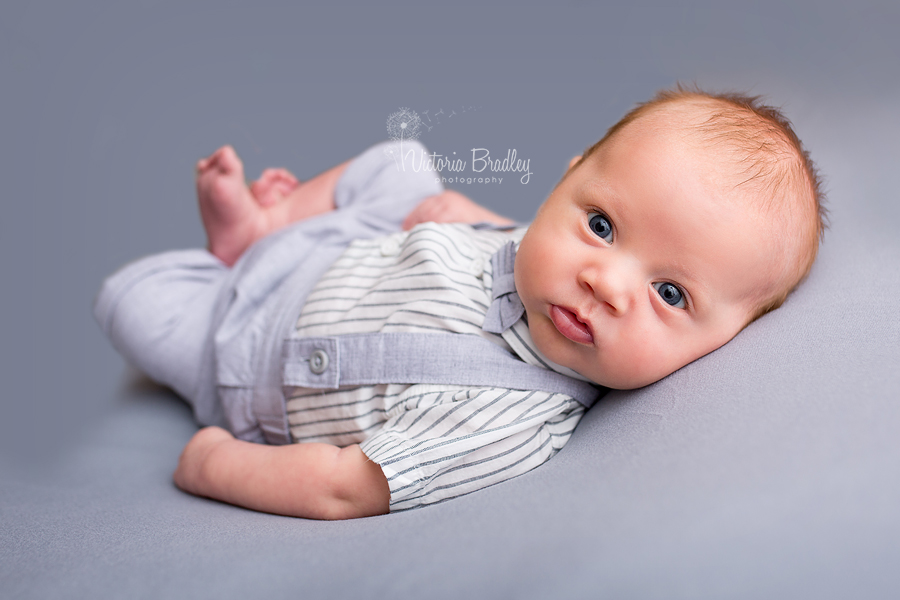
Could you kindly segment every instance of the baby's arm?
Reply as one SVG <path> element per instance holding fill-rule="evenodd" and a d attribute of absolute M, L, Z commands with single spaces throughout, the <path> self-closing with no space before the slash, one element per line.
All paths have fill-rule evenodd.
<path fill-rule="evenodd" d="M 326 444 L 310 443 L 269 446 L 237 440 L 229 432 L 217 427 L 207 427 L 195 434 L 184 449 L 173 477 L 176 485 L 187 492 L 263 512 L 316 519 L 344 519 L 389 513 L 390 492 L 387 481 L 380 467 L 369 460 L 357 445 L 341 448 Z"/>

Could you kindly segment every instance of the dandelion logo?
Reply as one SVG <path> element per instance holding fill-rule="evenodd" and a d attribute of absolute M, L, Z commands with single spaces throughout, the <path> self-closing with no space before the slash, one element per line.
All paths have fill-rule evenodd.
<path fill-rule="evenodd" d="M 422 122 L 417 112 L 406 108 L 400 108 L 399 110 L 390 114 L 386 123 L 388 135 L 392 143 L 388 144 L 384 150 L 385 154 L 393 158 L 398 169 L 405 170 L 404 151 L 403 145 L 405 141 L 417 140 L 421 132 Z"/>
<path fill-rule="evenodd" d="M 391 140 L 401 141 L 418 139 L 422 123 L 420 117 L 416 112 L 406 108 L 403 108 L 389 115 L 387 122 L 387 131 Z"/>

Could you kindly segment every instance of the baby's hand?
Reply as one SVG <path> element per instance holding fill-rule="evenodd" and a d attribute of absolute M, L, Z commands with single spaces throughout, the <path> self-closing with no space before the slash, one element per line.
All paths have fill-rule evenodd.
<path fill-rule="evenodd" d="M 235 439 L 231 433 L 221 428 L 212 426 L 204 428 L 197 432 L 186 445 L 180 457 L 179 462 L 173 477 L 175 484 L 184 491 L 198 495 L 209 495 L 208 484 L 208 473 L 204 472 L 203 466 L 211 450 L 220 443 Z"/>
<path fill-rule="evenodd" d="M 477 223 L 486 221 L 500 225 L 513 225 L 513 222 L 477 204 L 467 197 L 452 190 L 447 190 L 440 194 L 429 197 L 424 200 L 407 216 L 402 225 L 403 230 L 408 230 L 423 222 L 450 223 Z"/>

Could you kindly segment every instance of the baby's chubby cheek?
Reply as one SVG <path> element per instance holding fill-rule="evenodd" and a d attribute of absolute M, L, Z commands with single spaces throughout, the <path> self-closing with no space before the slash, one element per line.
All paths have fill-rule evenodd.
<path fill-rule="evenodd" d="M 598 344 L 594 346 L 576 344 L 565 338 L 558 332 L 550 319 L 539 313 L 528 317 L 529 329 L 533 341 L 542 354 L 554 363 L 571 369 L 595 383 L 613 389 L 635 389 L 652 383 L 670 374 L 691 360 L 678 346 L 672 347 L 657 340 L 647 332 L 643 335 L 620 337 L 609 331 L 607 337 L 598 331 Z"/>

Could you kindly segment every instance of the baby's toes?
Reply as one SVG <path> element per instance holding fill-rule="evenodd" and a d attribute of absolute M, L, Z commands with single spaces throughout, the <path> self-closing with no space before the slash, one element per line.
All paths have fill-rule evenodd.
<path fill-rule="evenodd" d="M 199 175 L 207 171 L 211 163 L 211 156 L 206 158 L 200 158 L 195 165 L 195 172 Z"/>
<path fill-rule="evenodd" d="M 260 205 L 266 205 L 267 200 L 271 187 L 271 182 L 267 180 L 264 176 L 261 176 L 259 180 L 254 181 L 250 183 L 249 187 L 251 194 L 257 201 Z"/>
<path fill-rule="evenodd" d="M 260 181 L 264 182 L 268 186 L 275 186 L 281 189 L 286 189 L 289 191 L 297 187 L 300 183 L 291 172 L 282 168 L 268 168 L 263 171 L 260 177 Z"/>
<path fill-rule="evenodd" d="M 235 150 L 229 145 L 225 145 L 215 152 L 211 158 L 219 171 L 225 174 L 239 173 L 243 178 L 243 165 Z"/>
<path fill-rule="evenodd" d="M 296 177 L 289 171 L 283 168 L 275 168 L 273 169 L 267 169 L 273 172 L 273 177 L 282 185 L 291 189 L 296 188 L 300 183 Z"/>
<path fill-rule="evenodd" d="M 295 177 L 284 169 L 275 169 L 271 168 L 263 171 L 259 179 L 250 185 L 251 193 L 260 205 L 265 207 L 270 206 L 279 202 L 299 185 Z"/>
<path fill-rule="evenodd" d="M 264 170 L 256 182 L 262 189 L 269 189 L 276 179 L 275 169 L 268 168 Z"/>
<path fill-rule="evenodd" d="M 291 181 L 277 180 L 272 184 L 272 190 L 274 193 L 282 198 L 288 195 L 300 185 L 295 182 Z"/>

